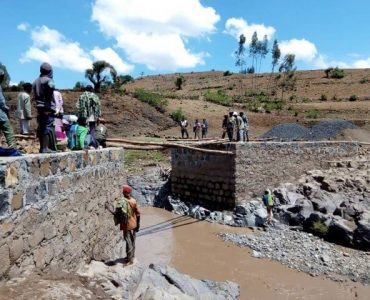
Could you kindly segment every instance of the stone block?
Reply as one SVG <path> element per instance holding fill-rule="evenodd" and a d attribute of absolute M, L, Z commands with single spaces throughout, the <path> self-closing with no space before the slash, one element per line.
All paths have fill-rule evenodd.
<path fill-rule="evenodd" d="M 0 278 L 4 276 L 8 270 L 10 266 L 10 261 L 9 248 L 7 244 L 6 244 L 0 247 Z"/>
<path fill-rule="evenodd" d="M 28 242 L 31 249 L 35 247 L 41 243 L 44 238 L 44 233 L 42 229 L 36 229 L 34 233 L 30 236 L 28 238 Z"/>
<path fill-rule="evenodd" d="M 23 238 L 19 238 L 12 241 L 9 246 L 10 250 L 10 259 L 13 263 L 14 262 L 23 254 L 24 248 L 24 243 Z"/>
<path fill-rule="evenodd" d="M 50 159 L 48 158 L 46 158 L 40 162 L 40 176 L 45 177 L 49 176 L 50 174 Z"/>
<path fill-rule="evenodd" d="M 7 188 L 15 186 L 17 183 L 18 185 L 18 174 L 16 166 L 13 164 L 9 166 L 6 171 L 5 182 L 5 188 Z"/>
<path fill-rule="evenodd" d="M 24 197 L 23 193 L 18 192 L 13 195 L 11 202 L 12 210 L 18 210 L 23 207 L 23 195 Z"/>

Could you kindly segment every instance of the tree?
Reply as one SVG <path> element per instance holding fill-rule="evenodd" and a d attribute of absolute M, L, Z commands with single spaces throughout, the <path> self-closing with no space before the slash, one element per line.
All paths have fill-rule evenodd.
<path fill-rule="evenodd" d="M 239 67 L 240 67 L 240 73 L 243 73 L 245 70 L 245 65 L 246 63 L 244 58 L 245 50 L 245 46 L 246 39 L 244 35 L 242 33 L 239 38 L 238 49 L 235 51 L 236 61 L 235 65 Z"/>
<path fill-rule="evenodd" d="M 182 88 L 183 83 L 185 82 L 185 78 L 181 75 L 177 77 L 175 81 L 176 88 L 179 90 L 183 89 Z"/>
<path fill-rule="evenodd" d="M 283 74 L 282 80 L 280 84 L 281 90 L 282 91 L 281 100 L 285 99 L 284 98 L 284 92 L 289 90 L 293 90 L 295 86 L 296 79 L 294 75 L 296 70 L 295 63 L 295 55 L 291 54 L 287 54 L 284 58 L 284 59 L 279 68 L 279 72 L 282 72 Z"/>
<path fill-rule="evenodd" d="M 78 80 L 75 84 L 74 88 L 72 89 L 80 91 L 81 90 L 84 88 L 84 84 L 79 81 Z"/>
<path fill-rule="evenodd" d="M 117 79 L 116 81 L 120 83 L 118 84 L 125 84 L 129 82 L 134 81 L 134 78 L 132 76 L 128 75 L 119 75 L 118 77 L 117 75 Z"/>
<path fill-rule="evenodd" d="M 257 60 L 257 56 L 259 52 L 260 46 L 257 33 L 256 30 L 253 34 L 249 47 L 249 54 L 252 58 L 252 66 L 254 70 L 256 70 Z M 255 76 L 253 76 L 252 79 L 252 90 L 254 87 L 254 80 Z M 255 62 L 256 60 L 256 64 Z"/>
<path fill-rule="evenodd" d="M 258 43 L 258 53 L 260 57 L 260 60 L 258 73 L 262 72 L 261 71 L 261 67 L 262 59 L 266 59 L 265 58 L 269 51 L 268 46 L 268 40 L 267 35 L 265 35 L 262 41 Z"/>
<path fill-rule="evenodd" d="M 116 81 L 117 73 L 115 69 L 112 65 L 107 62 L 102 60 L 103 61 L 98 61 L 94 62 L 92 68 L 85 71 L 85 76 L 94 86 L 94 91 L 98 93 L 101 89 L 102 85 L 106 84 L 113 81 L 114 82 Z M 109 72 L 108 74 L 106 73 Z"/>
<path fill-rule="evenodd" d="M 0 69 L 3 70 L 4 74 L 4 78 L 1 84 L 1 87 L 4 89 L 8 87 L 11 79 L 9 74 L 5 65 L 3 65 L 0 61 Z"/>
<path fill-rule="evenodd" d="M 276 67 L 279 63 L 281 55 L 281 51 L 278 44 L 278 41 L 275 39 L 273 43 L 272 52 L 272 68 L 270 78 L 268 84 L 268 90 L 270 91 L 271 84 L 271 80 L 272 78 Z M 274 89 L 276 88 L 275 86 Z"/>

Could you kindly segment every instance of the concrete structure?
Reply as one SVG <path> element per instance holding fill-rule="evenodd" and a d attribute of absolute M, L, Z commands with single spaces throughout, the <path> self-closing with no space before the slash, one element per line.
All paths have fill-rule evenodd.
<path fill-rule="evenodd" d="M 325 161 L 355 156 L 361 148 L 357 142 L 251 142 L 249 143 L 238 143 L 223 145 L 223 150 L 230 150 L 234 152 L 234 156 L 199 152 L 186 149 L 172 149 L 172 169 L 171 182 L 172 192 L 186 200 L 195 202 L 213 209 L 225 209 L 232 208 L 240 202 L 261 195 L 266 188 L 273 188 L 281 183 L 293 181 L 299 178 L 303 172 L 323 166 Z M 221 149 L 218 144 L 217 149 Z"/>
<path fill-rule="evenodd" d="M 112 201 L 120 195 L 120 187 L 125 180 L 124 169 L 124 152 L 122 148 L 87 151 L 82 151 L 52 154 L 48 155 L 32 155 L 13 158 L 0 158 L 0 277 L 10 274 L 15 275 L 24 269 L 36 267 L 42 270 L 49 267 L 58 267 L 57 263 L 63 260 L 63 267 L 67 269 L 73 269 L 80 263 L 94 258 L 99 260 L 122 257 L 124 244 L 119 231 L 114 225 L 111 215 L 105 210 L 104 205 L 106 201 Z"/>

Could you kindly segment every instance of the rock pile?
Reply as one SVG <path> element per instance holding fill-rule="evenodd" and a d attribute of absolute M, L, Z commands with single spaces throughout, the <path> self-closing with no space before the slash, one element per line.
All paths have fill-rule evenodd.
<path fill-rule="evenodd" d="M 258 235 L 242 235 L 227 233 L 220 234 L 221 238 L 226 241 L 230 241 L 242 247 L 249 247 L 253 250 L 252 255 L 257 258 L 265 258 L 278 261 L 287 266 L 294 269 L 311 274 L 312 276 L 325 275 L 334 280 L 341 281 L 348 279 L 366 284 L 370 284 L 370 253 L 348 249 L 344 250 L 338 247 L 308 233 L 290 230 L 288 227 L 279 230 L 269 227 L 267 231 Z"/>
<path fill-rule="evenodd" d="M 292 123 L 280 124 L 274 127 L 269 131 L 262 135 L 261 138 L 266 139 L 270 139 L 270 138 L 282 141 L 305 140 L 310 141 L 329 140 L 334 138 L 340 134 L 347 129 L 356 129 L 357 127 L 351 122 L 344 120 L 328 120 L 326 121 L 322 121 L 315 125 L 311 127 L 307 128 L 301 125 L 296 123 Z"/>
<path fill-rule="evenodd" d="M 309 172 L 299 180 L 299 185 L 285 184 L 274 191 L 277 201 L 276 211 L 277 211 L 280 221 L 291 226 L 297 226 L 301 227 L 306 231 L 311 232 L 333 242 L 347 246 L 352 246 L 370 251 L 370 161 L 353 161 L 345 163 L 338 163 L 337 167 L 324 171 L 317 170 Z"/>
<path fill-rule="evenodd" d="M 153 265 L 147 267 L 137 264 L 123 268 L 119 265 L 109 266 L 101 262 L 93 261 L 90 265 L 82 267 L 78 274 L 89 279 L 90 284 L 101 286 L 108 295 L 113 299 L 132 299 L 153 300 L 172 299 L 176 300 L 199 299 L 231 300 L 238 299 L 239 295 L 239 287 L 236 283 L 228 282 L 216 282 L 205 280 L 200 280 L 194 279 L 187 275 L 182 274 L 173 268 L 167 266 Z"/>

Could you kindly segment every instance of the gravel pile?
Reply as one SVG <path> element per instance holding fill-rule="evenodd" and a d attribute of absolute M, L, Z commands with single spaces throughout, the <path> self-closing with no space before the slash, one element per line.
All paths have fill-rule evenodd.
<path fill-rule="evenodd" d="M 286 229 L 280 230 L 268 227 L 267 231 L 257 236 L 251 235 L 242 235 L 226 233 L 220 234 L 221 238 L 226 241 L 230 241 L 242 247 L 250 247 L 253 251 L 252 256 L 259 258 L 265 258 L 279 261 L 290 268 L 305 272 L 313 276 L 325 275 L 335 281 L 343 281 L 347 279 L 365 284 L 370 284 L 370 253 L 349 249 L 342 250 L 334 245 L 326 242 L 308 233 Z"/>
<path fill-rule="evenodd" d="M 307 128 L 299 124 L 293 123 L 280 124 L 274 127 L 269 131 L 262 135 L 261 138 L 266 139 L 272 138 L 278 140 L 284 141 L 303 140 L 313 141 L 322 140 L 328 140 L 334 138 L 347 129 L 353 129 L 357 128 L 353 123 L 348 121 L 342 120 L 329 120 L 327 121 L 322 121 L 315 125 L 309 128 Z"/>

